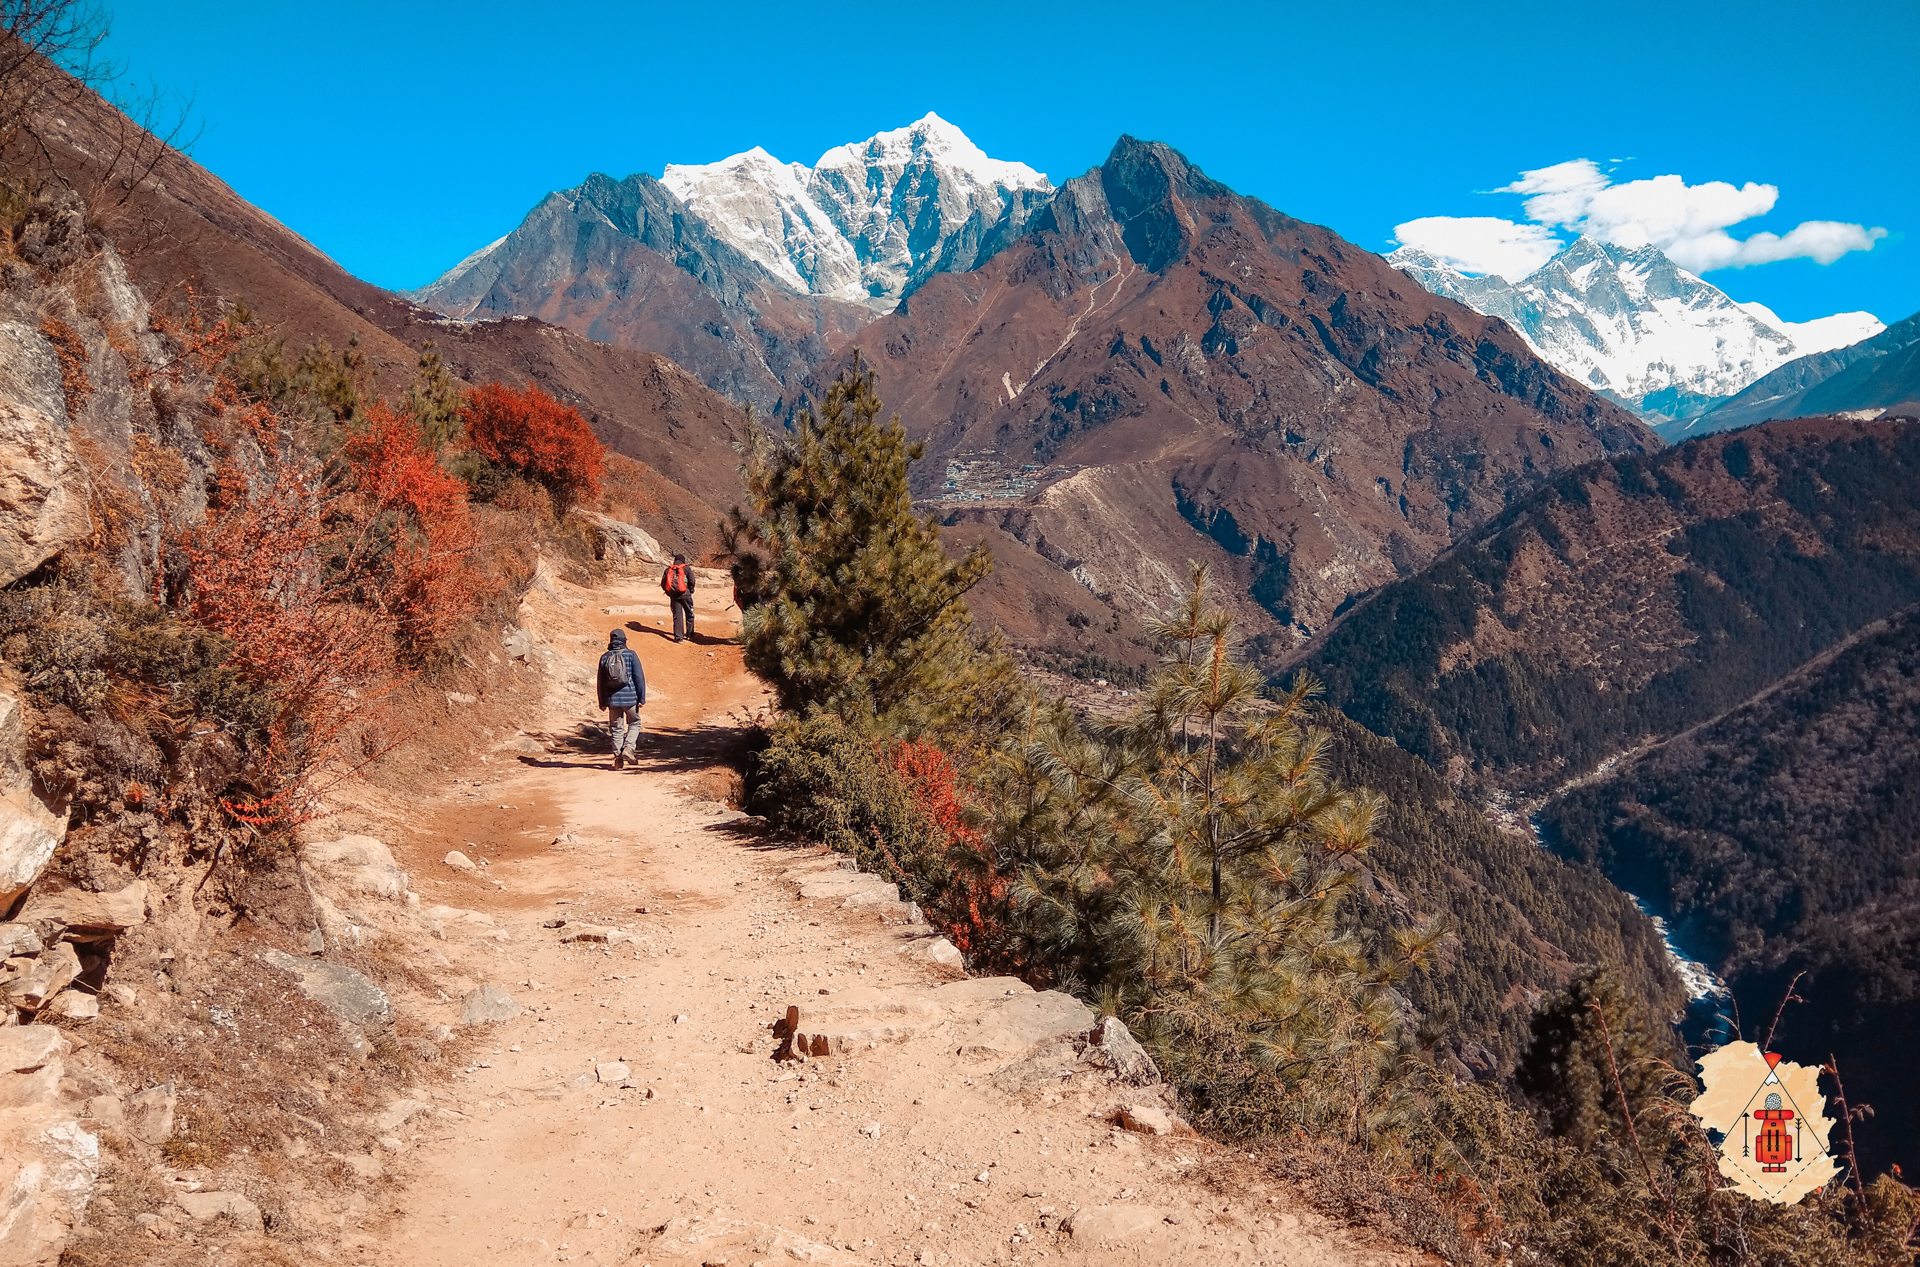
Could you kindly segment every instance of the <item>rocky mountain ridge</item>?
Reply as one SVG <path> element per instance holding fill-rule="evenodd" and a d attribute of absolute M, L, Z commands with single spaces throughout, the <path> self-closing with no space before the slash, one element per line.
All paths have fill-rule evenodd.
<path fill-rule="evenodd" d="M 931 113 L 910 125 L 828 150 L 812 167 L 778 161 L 758 147 L 708 165 L 667 165 L 660 180 L 716 233 L 796 291 L 862 304 L 880 313 L 891 309 L 900 297 L 934 271 L 963 271 L 976 262 L 980 244 L 993 234 L 1015 230 L 1053 189 L 1045 176 L 1024 164 L 991 159 L 952 124 Z"/>
<path fill-rule="evenodd" d="M 1239 592 L 1259 627 L 1289 637 L 1322 627 L 1348 598 L 1414 568 L 1558 469 L 1658 442 L 1630 415 L 1554 372 L 1503 325 L 1421 289 L 1375 255 L 1227 189 L 1167 146 L 1123 137 L 1103 164 L 1065 184 L 1016 239 L 972 272 L 938 274 L 855 337 L 835 365 L 859 358 L 927 451 L 919 494 L 942 506 L 959 536 L 992 542 L 999 557 L 1039 556 L 993 611 L 1021 636 L 1055 644 L 1080 638 L 1057 627 L 1086 597 L 1125 611 L 1159 610 L 1180 587 L 1187 558 L 1208 558 Z"/>
<path fill-rule="evenodd" d="M 1689 419 L 1792 359 L 1856 343 L 1879 332 L 1882 323 L 1865 312 L 1843 313 L 1803 323 L 1786 322 L 1761 305 L 1737 303 L 1716 287 L 1680 268 L 1654 247 L 1623 248 L 1582 236 L 1533 273 L 1515 283 L 1494 275 L 1470 275 L 1417 248 L 1401 247 L 1387 259 L 1427 288 L 1506 321 L 1542 356 L 1576 379 L 1625 403 L 1653 422 Z"/>

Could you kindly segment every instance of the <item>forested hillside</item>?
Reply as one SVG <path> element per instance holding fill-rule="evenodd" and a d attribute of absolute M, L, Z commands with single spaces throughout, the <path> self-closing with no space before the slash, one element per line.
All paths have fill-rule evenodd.
<path fill-rule="evenodd" d="M 1564 476 L 1418 575 L 1378 592 L 1302 658 L 1348 715 L 1457 777 L 1498 790 L 1537 796 L 1637 745 L 1666 737 L 1739 704 L 1761 688 L 1871 622 L 1920 599 L 1920 520 L 1911 513 L 1920 465 L 1920 421 L 1812 419 L 1703 438 L 1658 454 L 1618 457 Z"/>
<path fill-rule="evenodd" d="M 1687 733 L 1549 807 L 1543 815 L 1564 853 L 1605 867 L 1630 887 L 1669 906 L 1697 950 L 1708 951 L 1733 988 L 1750 1028 L 1761 1026 L 1797 973 L 1806 972 L 1781 1028 L 1781 1042 L 1814 1055 L 1837 1054 L 1851 1093 L 1876 1105 L 1877 1120 L 1861 1150 L 1873 1161 L 1916 1157 L 1911 1144 L 1920 1116 L 1905 1053 L 1920 1035 L 1920 861 L 1915 824 L 1920 822 L 1920 609 L 1909 608 L 1715 723 Z"/>
<path fill-rule="evenodd" d="M 1441 919 L 1450 943 L 1430 971 L 1409 983 L 1408 994 L 1442 1049 L 1457 1056 L 1479 1075 L 1508 1073 L 1528 1040 L 1535 1010 L 1579 971 L 1601 966 L 1629 985 L 1634 995 L 1674 1015 L 1685 1001 L 1652 926 L 1596 868 L 1563 862 L 1519 834 L 1500 829 L 1421 761 L 1337 715 L 1333 720 L 1332 768 L 1338 781 L 1382 793 L 1389 807 L 1371 854 L 1372 887 L 1364 918 L 1384 929 L 1416 915 Z"/>

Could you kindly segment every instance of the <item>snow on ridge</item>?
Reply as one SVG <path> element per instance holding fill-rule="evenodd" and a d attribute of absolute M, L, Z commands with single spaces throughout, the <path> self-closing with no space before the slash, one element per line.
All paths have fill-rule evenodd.
<path fill-rule="evenodd" d="M 782 161 L 758 146 L 711 164 L 667 164 L 660 180 L 716 233 L 793 290 L 858 302 L 881 311 L 891 308 L 919 271 L 939 265 L 948 241 L 978 215 L 991 220 L 1009 213 L 1019 191 L 1052 189 L 1045 175 L 1026 165 L 990 158 L 951 123 L 931 113 L 909 125 L 828 150 L 813 167 Z"/>
<path fill-rule="evenodd" d="M 1716 287 L 1673 263 L 1654 246 L 1624 247 L 1581 237 L 1520 282 L 1467 274 L 1424 253 L 1397 250 L 1388 260 L 1431 290 L 1505 321 L 1543 358 L 1576 379 L 1631 403 L 1644 402 L 1643 414 L 1654 417 L 1692 416 L 1714 398 L 1732 394 L 1785 362 L 1810 353 L 1857 342 L 1883 328 L 1869 313 L 1845 313 L 1801 323 L 1786 322 L 1760 304 L 1738 304 Z"/>
<path fill-rule="evenodd" d="M 1765 324 L 1779 330 L 1790 338 L 1801 356 L 1850 346 L 1881 333 L 1886 327 L 1876 316 L 1864 311 L 1843 312 L 1799 322 L 1787 321 L 1759 302 L 1740 302 L 1738 306 Z"/>
<path fill-rule="evenodd" d="M 932 111 L 906 127 L 883 131 L 863 141 L 844 144 L 827 150 L 814 165 L 815 170 L 867 166 L 875 160 L 908 159 L 916 152 L 926 152 L 943 167 L 968 178 L 980 186 L 1046 190 L 1052 187 L 1046 175 L 1023 163 L 991 158 L 957 127 Z"/>

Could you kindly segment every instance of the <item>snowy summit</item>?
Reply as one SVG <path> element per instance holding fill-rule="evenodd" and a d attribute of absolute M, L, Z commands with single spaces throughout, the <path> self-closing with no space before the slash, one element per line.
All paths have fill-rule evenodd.
<path fill-rule="evenodd" d="M 942 266 L 955 240 L 972 224 L 977 236 L 1011 216 L 1021 219 L 1032 195 L 1052 189 L 1045 175 L 1024 164 L 990 158 L 953 124 L 930 113 L 913 124 L 828 150 L 813 166 L 782 162 L 758 147 L 708 165 L 667 165 L 661 181 L 718 235 L 793 289 L 889 310 L 916 280 Z"/>
<path fill-rule="evenodd" d="M 1417 248 L 1403 247 L 1386 258 L 1429 290 L 1506 321 L 1541 356 L 1589 387 L 1603 391 L 1655 420 L 1689 418 L 1793 358 L 1858 342 L 1879 332 L 1884 326 L 1868 312 L 1844 313 L 1802 323 L 1786 322 L 1759 303 L 1738 303 L 1652 247 L 1625 248 L 1582 237 L 1518 283 L 1495 275 L 1470 275 Z"/>

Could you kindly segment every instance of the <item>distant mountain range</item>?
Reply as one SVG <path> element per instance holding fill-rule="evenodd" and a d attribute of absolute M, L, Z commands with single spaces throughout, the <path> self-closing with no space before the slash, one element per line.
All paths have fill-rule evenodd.
<path fill-rule="evenodd" d="M 1675 440 L 1774 419 L 1830 413 L 1877 413 L 1888 411 L 1920 414 L 1920 314 L 1914 315 L 1859 343 L 1799 358 L 1758 379 L 1738 393 L 1708 409 L 1702 416 L 1659 429 L 1667 439 Z"/>
<path fill-rule="evenodd" d="M 1650 421 L 1664 423 L 1693 418 L 1794 358 L 1847 346 L 1877 334 L 1883 325 L 1868 312 L 1843 313 L 1803 323 L 1786 322 L 1761 305 L 1737 303 L 1717 288 L 1680 268 L 1654 247 L 1625 249 L 1582 236 L 1538 270 L 1515 283 L 1495 275 L 1471 276 L 1418 249 L 1404 247 L 1390 254 L 1389 261 L 1428 288 L 1509 323 L 1543 357 L 1586 385 L 1628 405 Z"/>
<path fill-rule="evenodd" d="M 461 318 L 538 317 L 605 343 L 663 353 L 738 402 L 768 411 L 840 342 L 935 271 L 969 268 L 1012 234 L 1052 192 L 1045 177 L 1025 165 L 989 159 L 955 127 L 930 114 L 910 126 L 830 150 L 812 168 L 779 161 L 757 148 L 705 166 L 668 165 L 661 180 L 642 173 L 619 179 L 600 174 L 541 200 L 513 232 L 464 260 L 411 298 L 448 315 Z"/>
<path fill-rule="evenodd" d="M 1057 189 L 1034 168 L 989 157 L 944 119 L 934 116 L 828 152 L 810 168 L 753 149 L 709 165 L 667 167 L 661 178 L 596 176 L 542 200 L 513 233 L 464 261 L 416 298 L 455 318 L 539 317 L 608 343 L 662 352 L 735 401 L 778 414 L 795 408 L 855 352 L 879 373 L 884 396 L 929 447 L 918 491 L 946 505 L 957 534 L 993 540 L 1004 566 L 987 601 L 1016 636 L 1104 657 L 1118 653 L 1111 612 L 1157 610 L 1179 586 L 1188 558 L 1209 558 L 1245 597 L 1252 620 L 1293 637 L 1323 626 L 1348 598 L 1416 567 L 1556 470 L 1657 441 L 1631 417 L 1553 370 L 1498 323 L 1420 289 L 1372 254 L 1219 185 L 1167 147 L 1124 138 L 1103 165 Z"/>
<path fill-rule="evenodd" d="M 1028 166 L 989 158 L 955 126 L 931 113 L 909 126 L 829 150 L 813 167 L 781 162 L 759 147 L 709 165 L 667 165 L 660 181 L 719 235 L 793 289 L 889 311 L 905 293 L 934 271 L 964 271 L 978 261 L 983 245 L 1019 226 L 1053 191 L 1046 177 Z"/>

